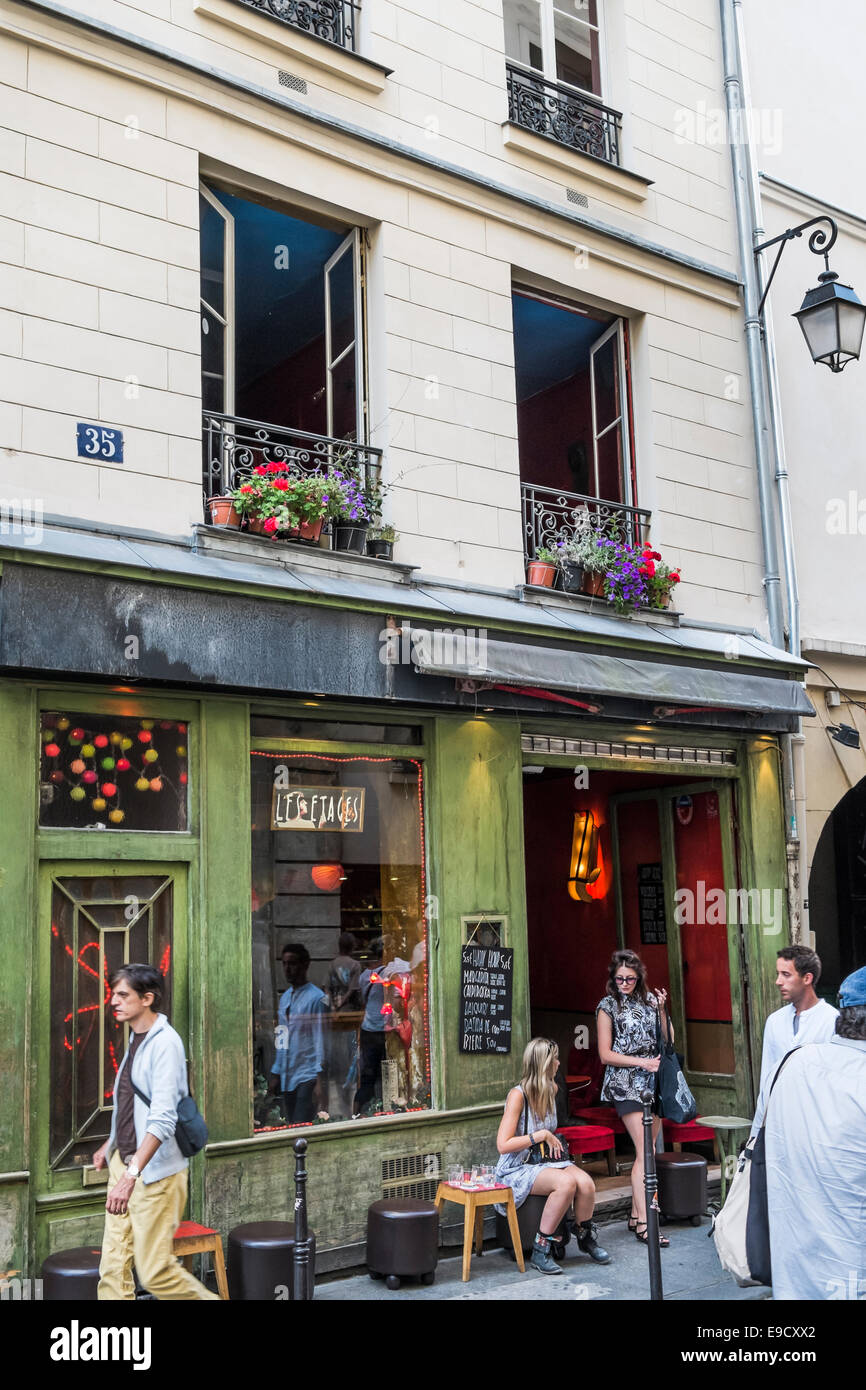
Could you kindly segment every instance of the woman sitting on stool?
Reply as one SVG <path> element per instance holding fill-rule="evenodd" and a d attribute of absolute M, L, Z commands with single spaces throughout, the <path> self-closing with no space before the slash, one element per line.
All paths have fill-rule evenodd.
<path fill-rule="evenodd" d="M 606 1068 L 600 1100 L 613 1105 L 635 1146 L 635 1161 L 632 1168 L 632 1210 L 627 1227 L 642 1243 L 647 1243 L 646 1205 L 643 1184 L 643 1106 L 640 1098 L 646 1089 L 656 1093 L 656 1075 L 660 1062 L 658 1038 L 659 1009 L 666 1004 L 667 992 L 662 988 L 649 995 L 646 985 L 646 967 L 638 955 L 631 950 L 618 950 L 612 955 L 605 995 L 597 1007 L 598 1056 Z M 651 1124 L 654 1144 L 661 1127 L 661 1118 L 655 1113 Z M 668 1239 L 660 1235 L 658 1245 L 668 1247 Z M 668 1023 L 666 1015 L 662 1027 L 667 1038 Z M 673 1041 L 672 1023 L 669 1038 Z"/>
<path fill-rule="evenodd" d="M 530 1193 L 547 1197 L 538 1232 L 535 1237 L 530 1264 L 545 1274 L 558 1274 L 562 1271 L 551 1256 L 551 1237 L 568 1211 L 573 1207 L 579 1248 L 600 1264 L 609 1262 L 610 1256 L 597 1242 L 596 1229 L 591 1220 L 595 1201 L 595 1187 L 591 1177 L 565 1157 L 562 1141 L 556 1136 L 555 1075 L 559 1061 L 558 1046 L 549 1039 L 535 1038 L 527 1046 L 523 1055 L 523 1074 L 519 1085 L 509 1092 L 497 1137 L 497 1147 L 501 1156 L 496 1169 L 496 1180 L 513 1188 L 515 1207 L 520 1207 Z M 546 1142 L 554 1158 L 538 1165 L 527 1164 L 524 1159 L 533 1144 Z"/>

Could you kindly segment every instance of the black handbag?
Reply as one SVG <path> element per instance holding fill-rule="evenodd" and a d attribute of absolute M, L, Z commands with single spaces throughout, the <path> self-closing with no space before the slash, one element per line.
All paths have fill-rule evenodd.
<path fill-rule="evenodd" d="M 532 1143 L 523 1160 L 524 1164 L 537 1165 L 545 1163 L 558 1161 L 554 1156 L 551 1145 L 546 1140 Z M 523 1120 L 524 1128 L 524 1134 L 528 1136 L 529 1132 L 527 1127 L 528 1119 L 528 1100 L 524 1094 Z"/>
<path fill-rule="evenodd" d="M 189 1094 L 178 1101 L 176 1127 L 174 1136 L 182 1155 L 187 1158 L 195 1155 L 203 1149 L 208 1139 L 208 1129 L 193 1097 Z M 129 1077 L 134 1093 L 150 1108 L 151 1098 L 145 1095 Z"/>
<path fill-rule="evenodd" d="M 662 1117 L 676 1123 L 687 1123 L 696 1117 L 698 1107 L 683 1074 L 681 1061 L 670 1039 L 670 1019 L 665 1009 L 669 1037 L 663 1038 L 660 1017 L 657 1013 L 657 1032 L 660 1060 L 656 1077 L 658 1112 Z"/>
<path fill-rule="evenodd" d="M 751 1151 L 751 1176 L 749 1190 L 748 1212 L 746 1222 L 746 1258 L 752 1281 L 769 1287 L 772 1283 L 766 1169 L 765 1132 L 766 1115 L 773 1089 L 783 1067 L 793 1053 L 799 1049 L 794 1048 L 785 1055 L 774 1076 L 765 1108 L 764 1120 L 758 1133 Z"/>

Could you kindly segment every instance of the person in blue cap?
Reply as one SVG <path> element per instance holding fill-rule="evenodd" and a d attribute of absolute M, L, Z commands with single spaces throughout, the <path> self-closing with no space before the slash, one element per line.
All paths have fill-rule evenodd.
<path fill-rule="evenodd" d="M 832 1039 L 798 1049 L 782 1067 L 766 1111 L 766 1142 L 769 1224 L 774 1300 L 866 1300 L 866 966 L 847 976 L 839 990 L 840 1011 Z"/>

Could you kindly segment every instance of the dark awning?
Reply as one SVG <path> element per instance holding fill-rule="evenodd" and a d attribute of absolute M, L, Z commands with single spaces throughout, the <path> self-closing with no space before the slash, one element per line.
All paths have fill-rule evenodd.
<path fill-rule="evenodd" d="M 465 660 L 437 653 L 435 642 L 415 644 L 415 668 L 423 674 L 476 680 L 484 684 L 538 687 L 598 696 L 624 697 L 649 701 L 655 706 L 717 708 L 765 714 L 814 715 L 814 710 L 802 686 L 794 680 L 747 671 L 732 664 L 730 671 L 698 665 L 678 665 L 589 652 L 489 640 L 481 648 L 467 652 Z"/>

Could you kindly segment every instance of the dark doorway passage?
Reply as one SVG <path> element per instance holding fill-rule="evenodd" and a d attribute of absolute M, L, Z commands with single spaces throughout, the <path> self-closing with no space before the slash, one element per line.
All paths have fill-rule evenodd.
<path fill-rule="evenodd" d="M 822 961 L 823 970 L 819 990 L 822 996 L 835 1004 L 839 984 L 851 972 L 866 964 L 866 777 L 843 797 L 826 821 L 815 849 L 809 881 L 810 928 L 815 933 L 815 947 Z"/>

